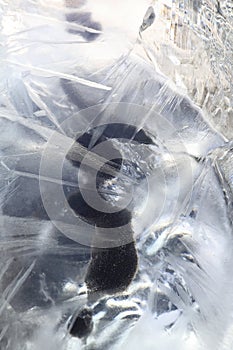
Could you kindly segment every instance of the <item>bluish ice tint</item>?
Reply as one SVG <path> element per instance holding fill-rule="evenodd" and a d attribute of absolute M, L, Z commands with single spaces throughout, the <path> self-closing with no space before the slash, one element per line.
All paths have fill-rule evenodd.
<path fill-rule="evenodd" d="M 38 350 L 42 348 L 65 350 L 82 349 L 88 350 L 109 349 L 198 349 L 229 350 L 232 346 L 232 281 L 231 277 L 232 255 L 232 192 L 233 188 L 232 123 L 232 6 L 230 1 L 155 1 L 127 1 L 109 2 L 54 0 L 48 5 L 45 1 L 25 1 L 15 0 L 1 4 L 1 57 L 2 65 L 0 89 L 0 201 L 1 205 L 0 228 L 0 282 L 1 296 L 0 347 L 7 350 Z M 114 206 L 132 186 L 134 193 L 130 208 L 133 216 L 132 223 L 138 255 L 138 267 L 136 275 L 125 291 L 100 296 L 89 303 L 93 313 L 93 329 L 85 341 L 72 337 L 67 331 L 70 318 L 87 303 L 87 292 L 84 281 L 87 268 L 90 261 L 91 248 L 81 244 L 79 240 L 60 231 L 43 204 L 43 189 L 51 200 L 52 217 L 66 226 L 66 206 L 53 200 L 62 184 L 66 196 L 72 195 L 78 188 L 77 169 L 64 154 L 62 179 L 58 177 L 42 177 L 40 166 L 52 135 L 56 132 L 64 142 L 51 149 L 51 157 L 47 167 L 55 169 L 65 144 L 77 136 L 70 119 L 75 115 L 81 130 L 93 129 L 97 119 L 100 126 L 109 123 L 117 115 L 119 103 L 124 107 L 126 125 L 135 123 L 134 105 L 145 109 L 145 114 L 137 114 L 137 124 L 152 140 L 151 145 L 117 139 L 112 142 L 126 160 L 118 178 L 102 184 L 102 196 Z M 92 136 L 93 143 L 104 134 L 104 127 L 96 129 Z M 99 113 L 88 119 L 86 112 L 88 108 Z M 152 7 L 155 17 L 148 16 Z"/>

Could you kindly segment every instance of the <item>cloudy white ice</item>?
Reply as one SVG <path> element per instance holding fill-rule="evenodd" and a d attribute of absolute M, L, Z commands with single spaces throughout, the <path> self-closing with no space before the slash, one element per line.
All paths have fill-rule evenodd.
<path fill-rule="evenodd" d="M 0 291 L 0 349 L 9 350 L 101 350 L 113 349 L 156 350 L 231 350 L 233 345 L 233 281 L 232 277 L 233 251 L 232 231 L 233 201 L 233 8 L 231 0 L 196 0 L 190 1 L 148 0 L 50 0 L 1 0 L 0 5 L 1 26 L 0 113 Z M 138 258 L 136 273 L 125 290 L 106 293 L 89 299 L 85 278 L 90 261 L 97 228 L 82 221 L 69 206 L 67 201 L 81 183 L 89 187 L 91 175 L 81 165 L 79 173 L 73 157 L 78 157 L 83 148 L 71 151 L 76 137 L 92 129 L 91 141 L 93 145 L 107 133 L 106 125 L 117 124 L 122 126 L 122 137 L 113 137 L 101 150 L 105 150 L 110 146 L 121 153 L 123 163 L 119 172 L 110 164 L 106 171 L 113 171 L 113 176 L 101 184 L 99 191 L 110 207 L 127 203 L 132 215 L 133 238 L 129 236 L 127 243 L 134 242 Z M 70 319 L 88 303 L 92 313 L 93 327 L 87 337 L 76 337 L 69 333 Z M 125 139 L 123 124 L 135 126 L 136 133 L 142 131 L 147 142 L 134 133 Z M 95 155 L 89 160 L 92 168 L 99 168 L 103 159 Z M 98 244 L 106 250 L 111 243 L 111 238 L 105 242 L 101 239 Z M 96 233 L 106 238 L 105 230 Z"/>

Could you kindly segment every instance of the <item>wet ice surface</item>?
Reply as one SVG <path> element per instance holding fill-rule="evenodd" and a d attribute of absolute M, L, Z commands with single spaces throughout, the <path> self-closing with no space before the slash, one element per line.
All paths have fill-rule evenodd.
<path fill-rule="evenodd" d="M 233 163 L 232 140 L 233 136 L 232 121 L 232 10 L 230 1 L 216 2 L 194 1 L 190 9 L 182 2 L 159 1 L 154 5 L 147 2 L 119 1 L 117 11 L 112 11 L 113 3 L 67 0 L 65 9 L 63 1 L 54 1 L 49 5 L 43 1 L 3 2 L 1 10 L 3 39 L 0 120 L 0 190 L 1 210 L 0 223 L 1 255 L 0 285 L 1 293 L 0 348 L 8 350 L 38 350 L 42 348 L 65 350 L 82 349 L 88 350 L 109 349 L 231 349 L 233 343 L 232 334 L 232 219 Z M 138 258 L 136 275 L 124 290 L 90 294 L 84 284 L 91 257 L 95 229 L 82 223 L 58 194 L 62 187 L 66 199 L 75 194 L 82 181 L 90 185 L 92 171 L 80 170 L 81 177 L 77 178 L 80 149 L 73 146 L 80 133 L 89 133 L 92 146 L 110 139 L 108 146 L 120 153 L 124 160 L 118 173 L 112 163 L 106 168 L 108 179 L 100 180 L 99 189 L 102 197 L 113 208 L 124 201 L 127 193 L 133 193 L 129 208 L 132 213 L 132 225 Z M 105 126 L 115 122 L 138 126 L 131 136 L 120 127 L 124 140 L 114 134 L 112 140 Z M 83 319 L 78 321 L 78 331 L 74 327 L 76 316 L 88 305 L 92 315 L 91 322 L 83 326 Z M 109 266 L 106 271 L 114 271 L 117 286 L 120 273 Z M 95 156 L 93 168 L 102 160 Z M 145 133 L 143 137 L 135 132 L 141 130 Z M 56 166 L 62 162 L 62 173 Z M 100 229 L 96 229 L 99 235 L 104 234 Z M 224 55 L 219 54 L 223 47 Z"/>

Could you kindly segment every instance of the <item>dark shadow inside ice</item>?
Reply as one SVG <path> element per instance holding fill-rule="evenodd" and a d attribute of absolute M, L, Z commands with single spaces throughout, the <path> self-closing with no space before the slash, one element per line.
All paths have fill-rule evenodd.
<path fill-rule="evenodd" d="M 137 254 L 135 246 L 135 242 L 134 241 L 128 244 L 112 248 L 107 248 L 103 249 L 97 248 L 93 248 L 92 253 L 92 258 L 90 263 L 88 269 L 85 279 L 85 281 L 89 290 L 89 300 L 95 299 L 95 294 L 99 295 L 116 293 L 117 292 L 124 291 L 130 284 L 134 276 L 137 269 Z"/>
<path fill-rule="evenodd" d="M 98 235 L 98 229 L 109 229 L 109 235 L 111 235 L 111 228 L 119 229 L 119 238 L 116 236 L 116 246 L 105 248 L 92 247 L 91 258 L 86 274 L 85 279 L 88 291 L 88 300 L 90 304 L 95 301 L 104 294 L 112 294 L 124 291 L 130 284 L 136 272 L 138 260 L 131 222 L 132 218 L 132 214 L 127 208 L 110 212 L 106 210 L 111 204 L 106 200 L 99 211 L 86 202 L 79 190 L 75 190 L 72 195 L 68 198 L 68 202 L 74 213 L 89 224 L 95 226 Z M 148 144 L 153 143 L 143 130 L 138 131 L 134 126 L 115 123 L 110 125 L 106 125 L 94 128 L 77 137 L 77 142 L 89 150 L 102 142 L 116 138 L 120 139 L 124 138 L 128 141 L 133 139 L 137 142 Z M 89 314 L 86 320 L 86 311 L 84 308 L 75 319 L 71 328 L 67 328 L 72 336 L 85 337 L 91 332 L 91 318 Z M 114 147 L 109 141 L 107 153 L 111 153 L 118 154 L 118 158 L 112 159 L 109 164 L 115 169 L 116 176 L 121 170 L 123 161 L 121 152 Z M 101 168 L 97 173 L 95 180 L 97 189 L 106 181 L 113 179 L 113 175 L 107 173 Z M 75 166 L 79 167 L 81 163 L 79 158 L 77 162 L 72 156 L 72 151 L 67 157 Z M 127 244 L 124 243 L 125 235 L 127 235 Z M 89 172 L 92 171 L 90 167 Z"/>
<path fill-rule="evenodd" d="M 75 12 L 67 13 L 66 16 L 66 20 L 71 24 L 73 24 L 73 26 L 69 26 L 67 30 L 70 34 L 73 34 L 82 36 L 88 42 L 96 40 L 100 35 L 100 30 L 101 32 L 102 27 L 100 23 L 93 20 L 92 18 L 92 14 L 89 12 L 85 12 L 81 11 L 83 12 Z M 82 26 L 87 28 L 86 30 L 84 29 L 79 28 L 79 26 Z"/>
<path fill-rule="evenodd" d="M 70 334 L 75 337 L 82 338 L 87 337 L 91 332 L 93 328 L 92 313 L 91 309 L 85 308 L 78 313 L 79 314 L 74 314 L 70 321 L 68 325 L 68 329 Z"/>

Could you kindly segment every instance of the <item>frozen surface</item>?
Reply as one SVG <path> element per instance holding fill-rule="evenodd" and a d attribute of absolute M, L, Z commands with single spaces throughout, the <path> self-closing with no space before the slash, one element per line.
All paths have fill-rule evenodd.
<path fill-rule="evenodd" d="M 233 258 L 232 225 L 233 219 L 233 50 L 233 5 L 231 0 L 156 1 L 138 0 L 53 0 L 49 2 L 42 0 L 2 0 L 0 4 L 1 29 L 0 112 L 0 292 L 0 349 L 9 350 L 101 350 L 113 349 L 156 350 L 231 350 L 233 345 L 233 281 L 231 277 Z M 138 257 L 137 270 L 131 282 L 124 290 L 91 295 L 84 281 L 94 247 L 106 249 L 116 242 L 115 232 L 128 244 L 135 246 Z M 109 160 L 103 168 L 98 190 L 107 209 L 126 204 L 132 215 L 133 237 L 125 235 L 125 230 L 112 230 L 113 236 L 106 235 L 106 230 L 87 225 L 70 209 L 69 200 L 81 186 L 93 186 L 93 169 L 101 169 L 103 159 Z M 72 337 L 68 330 L 73 316 L 87 304 L 92 311 L 93 328 L 86 338 Z M 84 141 L 91 134 L 89 147 L 97 147 L 95 153 L 88 158 L 83 147 L 78 147 L 77 136 Z M 105 126 L 117 124 L 117 136 L 111 136 L 112 129 Z M 118 163 L 110 162 L 118 157 L 119 153 L 123 160 L 119 172 Z"/>

